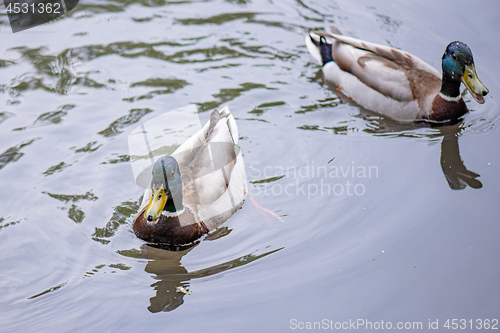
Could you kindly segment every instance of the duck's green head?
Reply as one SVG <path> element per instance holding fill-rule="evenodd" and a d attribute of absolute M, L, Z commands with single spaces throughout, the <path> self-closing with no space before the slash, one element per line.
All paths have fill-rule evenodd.
<path fill-rule="evenodd" d="M 156 161 L 153 167 L 151 184 L 152 194 L 150 201 L 145 211 L 144 216 L 148 221 L 156 221 L 161 215 L 162 211 L 176 212 L 183 209 L 182 200 L 182 183 L 178 163 L 173 157 L 167 156 L 163 156 Z"/>
<path fill-rule="evenodd" d="M 472 96 L 478 103 L 484 103 L 484 96 L 488 95 L 488 90 L 481 82 L 477 76 L 471 50 L 466 44 L 458 41 L 454 41 L 448 45 L 442 59 L 443 81 L 448 80 L 448 81 L 463 82 Z M 448 96 L 455 97 L 459 95 L 451 96 L 449 93 Z"/>

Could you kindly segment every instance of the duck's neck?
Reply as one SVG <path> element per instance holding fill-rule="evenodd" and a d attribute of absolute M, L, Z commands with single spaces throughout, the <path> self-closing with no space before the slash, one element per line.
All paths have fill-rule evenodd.
<path fill-rule="evenodd" d="M 175 205 L 172 197 L 168 197 L 170 198 L 168 199 L 163 210 L 170 213 L 174 213 L 182 211 L 184 208 L 183 204 L 182 203 L 182 195 L 178 198 L 176 198 L 175 203 Z"/>
<path fill-rule="evenodd" d="M 453 101 L 457 101 L 461 99 L 460 91 L 460 87 L 461 81 L 458 81 L 451 78 L 448 74 L 444 73 L 443 72 L 442 85 L 440 92 L 441 97 L 447 100 Z"/>

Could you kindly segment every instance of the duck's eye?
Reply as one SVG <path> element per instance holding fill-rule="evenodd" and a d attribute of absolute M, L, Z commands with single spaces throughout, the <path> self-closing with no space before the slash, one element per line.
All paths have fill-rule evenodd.
<path fill-rule="evenodd" d="M 160 200 L 162 195 L 161 196 L 161 192 L 158 196 L 158 200 Z"/>
<path fill-rule="evenodd" d="M 474 77 L 470 74 L 468 74 L 469 78 L 472 79 Z"/>
<path fill-rule="evenodd" d="M 454 61 L 457 61 L 457 57 L 455 53 L 451 53 L 451 56 Z"/>

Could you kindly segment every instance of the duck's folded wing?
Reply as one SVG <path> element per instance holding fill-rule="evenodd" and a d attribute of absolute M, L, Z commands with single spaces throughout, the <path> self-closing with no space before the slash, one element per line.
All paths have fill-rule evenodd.
<path fill-rule="evenodd" d="M 176 150 L 172 155 L 178 160 L 181 171 L 181 176 L 183 180 L 185 201 L 189 201 L 193 206 L 204 205 L 208 205 L 216 201 L 227 192 L 229 185 L 234 175 L 233 170 L 238 158 L 241 158 L 239 147 L 234 144 L 238 141 L 238 131 L 234 120 L 227 107 L 219 111 L 213 111 L 210 117 L 210 121 L 197 133 Z"/>
<path fill-rule="evenodd" d="M 215 110 L 211 115 L 206 133 L 205 142 L 200 146 L 192 160 L 184 170 L 183 181 L 186 175 L 186 183 L 185 201 L 189 206 L 194 206 L 200 218 L 207 226 L 211 230 L 231 216 L 243 203 L 246 193 L 246 176 L 241 151 L 237 145 L 238 139 L 238 132 L 235 120 L 226 107 L 219 112 Z"/>
<path fill-rule="evenodd" d="M 212 132 L 213 136 L 202 145 L 194 158 L 189 164 L 188 169 L 189 169 L 192 181 L 196 184 L 196 188 L 199 198 L 199 204 L 208 204 L 218 199 L 227 189 L 233 168 L 236 162 L 236 156 L 235 147 L 232 141 L 226 122 L 227 118 L 222 118 L 215 129 L 217 133 Z"/>
<path fill-rule="evenodd" d="M 318 36 L 328 37 L 333 39 L 332 48 L 332 58 L 342 71 L 350 73 L 355 76 L 364 84 L 386 96 L 399 101 L 409 101 L 420 98 L 420 89 L 426 90 L 425 87 L 421 87 L 422 82 L 428 82 L 431 89 L 435 89 L 437 84 L 439 87 L 439 73 L 432 67 L 417 57 L 406 52 L 402 51 L 386 46 L 368 42 L 338 34 L 331 34 L 323 32 L 315 32 Z"/>

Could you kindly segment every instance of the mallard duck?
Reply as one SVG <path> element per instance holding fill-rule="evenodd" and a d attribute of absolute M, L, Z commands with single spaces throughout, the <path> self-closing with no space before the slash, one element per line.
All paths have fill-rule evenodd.
<path fill-rule="evenodd" d="M 145 191 L 141 207 L 133 225 L 134 232 L 139 238 L 152 243 L 166 243 L 172 245 L 189 244 L 220 225 L 235 213 L 242 205 L 247 192 L 246 175 L 241 153 L 237 148 L 238 138 L 238 131 L 235 120 L 226 106 L 221 111 L 215 110 L 211 113 L 209 122 L 200 130 L 179 147 L 171 156 L 162 156 L 153 164 L 151 186 Z"/>
<path fill-rule="evenodd" d="M 425 119 L 435 121 L 446 121 L 456 119 L 464 115 L 468 110 L 460 92 L 460 85 L 462 81 L 474 99 L 479 103 L 484 103 L 488 90 L 481 82 L 477 76 L 471 50 L 466 44 L 456 41 L 449 44 L 442 58 L 442 80 L 438 71 L 414 55 L 393 48 L 343 36 L 337 28 L 331 27 L 332 33 L 314 31 L 306 36 L 306 44 L 309 51 L 316 61 L 323 66 L 324 77 L 338 87 L 339 91 L 365 108 L 401 121 L 411 121 Z"/>

